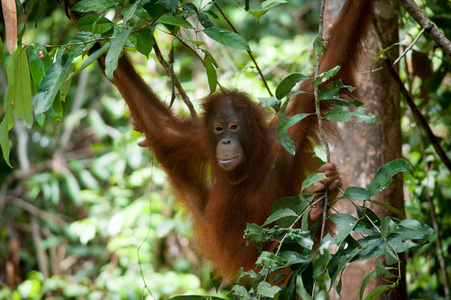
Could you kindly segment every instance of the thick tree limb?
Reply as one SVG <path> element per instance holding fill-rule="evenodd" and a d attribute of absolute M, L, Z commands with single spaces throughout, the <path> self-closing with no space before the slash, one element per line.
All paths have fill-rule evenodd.
<path fill-rule="evenodd" d="M 450 57 L 451 55 L 451 43 L 437 27 L 430 21 L 422 10 L 417 5 L 414 0 L 400 0 L 400 1 L 407 11 L 415 20 L 429 35 Z"/>

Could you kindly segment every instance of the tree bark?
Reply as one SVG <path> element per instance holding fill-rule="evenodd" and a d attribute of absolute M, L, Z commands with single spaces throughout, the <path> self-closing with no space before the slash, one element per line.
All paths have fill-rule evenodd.
<path fill-rule="evenodd" d="M 379 50 L 398 41 L 398 2 L 393 0 L 379 1 L 376 6 L 376 21 L 382 32 L 384 40 L 380 42 L 374 29 L 364 43 L 364 48 L 360 63 L 361 72 L 357 86 L 360 93 L 360 98 L 367 110 L 368 114 L 375 116 L 380 119 L 379 123 L 372 124 L 358 123 L 354 120 L 342 125 L 342 142 L 335 145 L 332 156 L 332 161 L 336 162 L 344 176 L 345 186 L 356 186 L 367 187 L 376 172 L 382 165 L 402 156 L 401 149 L 402 143 L 400 121 L 401 114 L 400 103 L 400 91 L 387 69 L 377 70 L 384 65 L 382 61 L 372 68 L 379 71 L 368 73 Z M 341 293 L 342 299 L 359 299 L 360 287 L 364 278 L 375 268 L 376 259 L 368 261 L 350 263 L 344 272 Z M 398 174 L 390 186 L 374 198 L 380 201 L 386 203 L 404 211 L 403 188 L 402 174 Z M 326 9 L 326 24 L 332 24 L 345 1 L 341 0 L 330 0 Z M 399 287 L 392 292 L 390 299 L 407 299 L 405 280 L 405 265 L 403 261 L 402 266 L 402 278 Z M 356 215 L 355 209 L 347 200 L 342 200 L 337 205 L 337 211 Z M 392 216 L 391 212 L 370 203 L 366 203 L 379 217 Z M 377 276 L 367 286 L 365 295 L 377 286 L 388 284 Z M 395 46 L 387 55 L 394 61 L 400 52 Z M 331 299 L 341 299 L 335 292 L 328 297 Z M 385 299 L 385 294 L 378 299 Z"/>

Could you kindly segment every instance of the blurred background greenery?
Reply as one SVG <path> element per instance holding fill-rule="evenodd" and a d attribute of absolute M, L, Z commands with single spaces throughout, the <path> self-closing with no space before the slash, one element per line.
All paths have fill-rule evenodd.
<path fill-rule="evenodd" d="M 117 91 L 102 75 L 97 65 L 93 64 L 74 79 L 63 107 L 65 116 L 62 121 L 55 124 L 48 120 L 42 128 L 35 124 L 30 131 L 18 120 L 10 137 L 12 148 L 11 159 L 12 169 L 0 159 L 0 299 L 82 298 L 93 299 L 165 299 L 173 295 L 188 293 L 215 294 L 209 266 L 198 259 L 195 252 L 195 240 L 191 239 L 190 222 L 181 207 L 173 203 L 170 186 L 149 151 L 138 146 L 139 134 L 132 130 L 128 120 L 128 110 Z M 312 73 L 314 58 L 312 42 L 317 30 L 319 1 L 291 0 L 260 18 L 260 24 L 235 1 L 225 5 L 226 12 L 243 37 L 250 37 L 249 43 L 273 90 L 283 77 L 292 72 Z M 451 175 L 415 123 L 409 109 L 404 106 L 402 123 L 404 138 L 404 155 L 414 167 L 415 176 L 405 182 L 406 211 L 409 217 L 432 225 L 427 198 L 433 201 L 447 266 L 451 266 Z M 401 75 L 446 152 L 451 155 L 450 125 L 451 121 L 451 60 L 425 35 L 413 49 L 424 56 L 421 66 L 431 66 L 432 73 L 425 76 L 401 63 Z M 437 256 L 437 246 L 434 242 L 408 253 L 407 276 L 410 297 L 417 299 L 438 299 L 443 296 L 443 279 Z M 19 11 L 19 31 L 26 24 L 23 44 L 40 43 L 46 45 L 62 45 L 77 33 L 60 6 L 48 2 L 40 20 Z M 242 89 L 258 97 L 266 97 L 267 93 L 247 55 L 241 51 L 230 51 L 213 44 L 208 46 L 219 64 L 218 80 L 223 86 Z M 209 93 L 206 75 L 199 61 L 161 29 L 155 32 L 165 56 L 173 45 L 175 51 L 174 69 L 191 99 L 200 99 Z M 136 52 L 131 55 L 143 77 L 167 103 L 172 98 L 170 81 L 151 53 L 149 60 Z M 424 5 L 429 17 L 450 37 L 451 33 L 451 6 L 447 0 L 416 1 Z M 402 11 L 400 38 L 410 41 L 419 33 L 419 27 Z M 0 93 L 3 100 L 7 86 L 6 71 L 11 56 L 5 55 L 0 71 Z M 187 114 L 184 104 L 176 100 L 173 108 L 180 114 Z M 0 33 L 4 41 L 4 23 L 0 21 Z M 410 52 L 406 61 L 411 64 L 414 59 Z M 82 61 L 76 61 L 75 68 L 80 66 Z M 24 8 L 28 1 L 21 1 Z"/>

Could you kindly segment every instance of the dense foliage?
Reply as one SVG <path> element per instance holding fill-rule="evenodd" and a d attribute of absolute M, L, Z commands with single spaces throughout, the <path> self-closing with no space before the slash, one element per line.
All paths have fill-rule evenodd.
<path fill-rule="evenodd" d="M 118 95 L 86 54 L 96 40 L 103 39 L 103 45 L 92 58 L 108 50 L 106 75 L 110 78 L 123 46 L 136 49 L 133 57 L 143 75 L 159 95 L 166 95 L 169 104 L 174 89 L 168 76 L 159 65 L 153 48 L 155 40 L 166 56 L 173 55 L 170 65 L 191 99 L 199 99 L 217 88 L 217 84 L 240 88 L 263 97 L 262 101 L 283 113 L 292 86 L 305 77 L 299 74 L 288 75 L 301 69 L 304 75 L 313 73 L 315 52 L 309 46 L 314 38 L 319 7 L 316 1 L 278 1 L 259 4 L 219 3 L 231 23 L 237 26 L 239 35 L 230 30 L 226 20 L 212 3 L 186 3 L 180 7 L 177 1 L 85 1 L 78 2 L 74 9 L 80 12 L 97 11 L 104 13 L 82 17 L 76 27 L 68 19 L 63 8 L 41 1 L 27 1 L 19 5 L 19 45 L 13 55 L 8 55 L 2 45 L 1 94 L 6 99 L 1 109 L 0 142 L 5 160 L 0 161 L 0 212 L 0 297 L 39 299 L 45 297 L 104 299 L 111 298 L 138 299 L 142 296 L 159 299 L 187 293 L 214 295 L 217 282 L 211 279 L 210 268 L 197 259 L 190 241 L 189 221 L 181 208 L 173 205 L 165 178 L 149 154 L 136 145 L 137 133 L 133 132 L 127 122 L 128 112 Z M 277 297 L 278 293 L 293 294 L 297 288 L 293 280 L 288 290 L 281 290 L 269 283 L 267 273 L 289 265 L 300 275 L 303 297 L 329 289 L 330 281 L 322 277 L 338 278 L 346 262 L 384 255 L 389 267 L 380 264 L 370 276 L 385 274 L 390 281 L 386 288 L 397 285 L 397 278 L 387 271 L 397 266 L 397 253 L 407 250 L 409 291 L 412 298 L 443 298 L 443 286 L 449 266 L 451 176 L 406 106 L 403 120 L 405 160 L 397 160 L 384 167 L 368 187 L 352 187 L 345 192 L 346 198 L 368 200 L 389 184 L 391 175 L 402 170 L 415 176 L 406 175 L 406 208 L 408 217 L 419 221 L 380 219 L 367 209 L 355 206 L 359 219 L 341 214 L 333 217 L 339 229 L 338 237 L 326 236 L 318 252 L 311 253 L 311 240 L 305 220 L 299 230 L 290 226 L 295 219 L 302 218 L 309 195 L 280 200 L 265 225 L 277 223 L 274 227 L 249 226 L 245 235 L 255 244 L 274 239 L 285 241 L 276 253 L 263 253 L 258 262 L 263 268 L 259 274 L 252 272 L 248 275 L 256 279 L 253 286 L 237 285 L 232 288 L 232 294 L 248 297 Z M 403 63 L 401 69 L 405 84 L 432 128 L 445 152 L 450 153 L 450 126 L 451 60 L 425 36 L 407 56 L 408 66 Z M 451 21 L 444 16 L 451 14 L 451 6 L 444 0 L 427 1 L 426 12 L 447 35 L 451 37 Z M 411 40 L 420 30 L 406 13 L 402 18 L 401 37 Z M 277 98 L 268 98 L 266 89 L 254 65 L 245 53 L 251 49 Z M 349 113 L 341 108 L 328 119 L 345 122 L 352 114 L 364 121 L 375 121 L 361 110 Z M 285 130 L 302 116 L 292 120 L 281 119 L 278 132 L 282 144 L 292 152 Z M 332 99 L 342 85 L 338 82 L 323 94 L 325 101 Z M 437 243 L 434 235 L 424 247 L 419 247 L 432 232 L 431 227 L 435 228 L 442 243 Z M 187 113 L 182 101 L 174 101 L 173 108 L 182 114 Z M 349 234 L 352 230 L 369 236 L 356 242 Z M 338 251 L 332 255 L 328 249 L 331 244 L 337 244 Z M 228 51 L 220 44 L 225 44 L 241 51 Z M 443 251 L 445 261 L 441 263 L 437 251 Z M 316 174 L 305 187 L 322 177 Z M 0 31 L 5 32 L 4 23 L 0 21 Z"/>

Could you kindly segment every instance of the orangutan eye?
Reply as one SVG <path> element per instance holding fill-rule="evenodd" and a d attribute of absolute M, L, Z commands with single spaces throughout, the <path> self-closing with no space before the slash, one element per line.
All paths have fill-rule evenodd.
<path fill-rule="evenodd" d="M 237 131 L 239 128 L 238 124 L 234 121 L 232 121 L 231 123 L 230 121 L 229 128 L 231 131 Z"/>
<path fill-rule="evenodd" d="M 222 125 L 218 123 L 215 123 L 214 126 L 214 132 L 217 134 L 221 133 L 223 130 L 224 129 Z"/>

